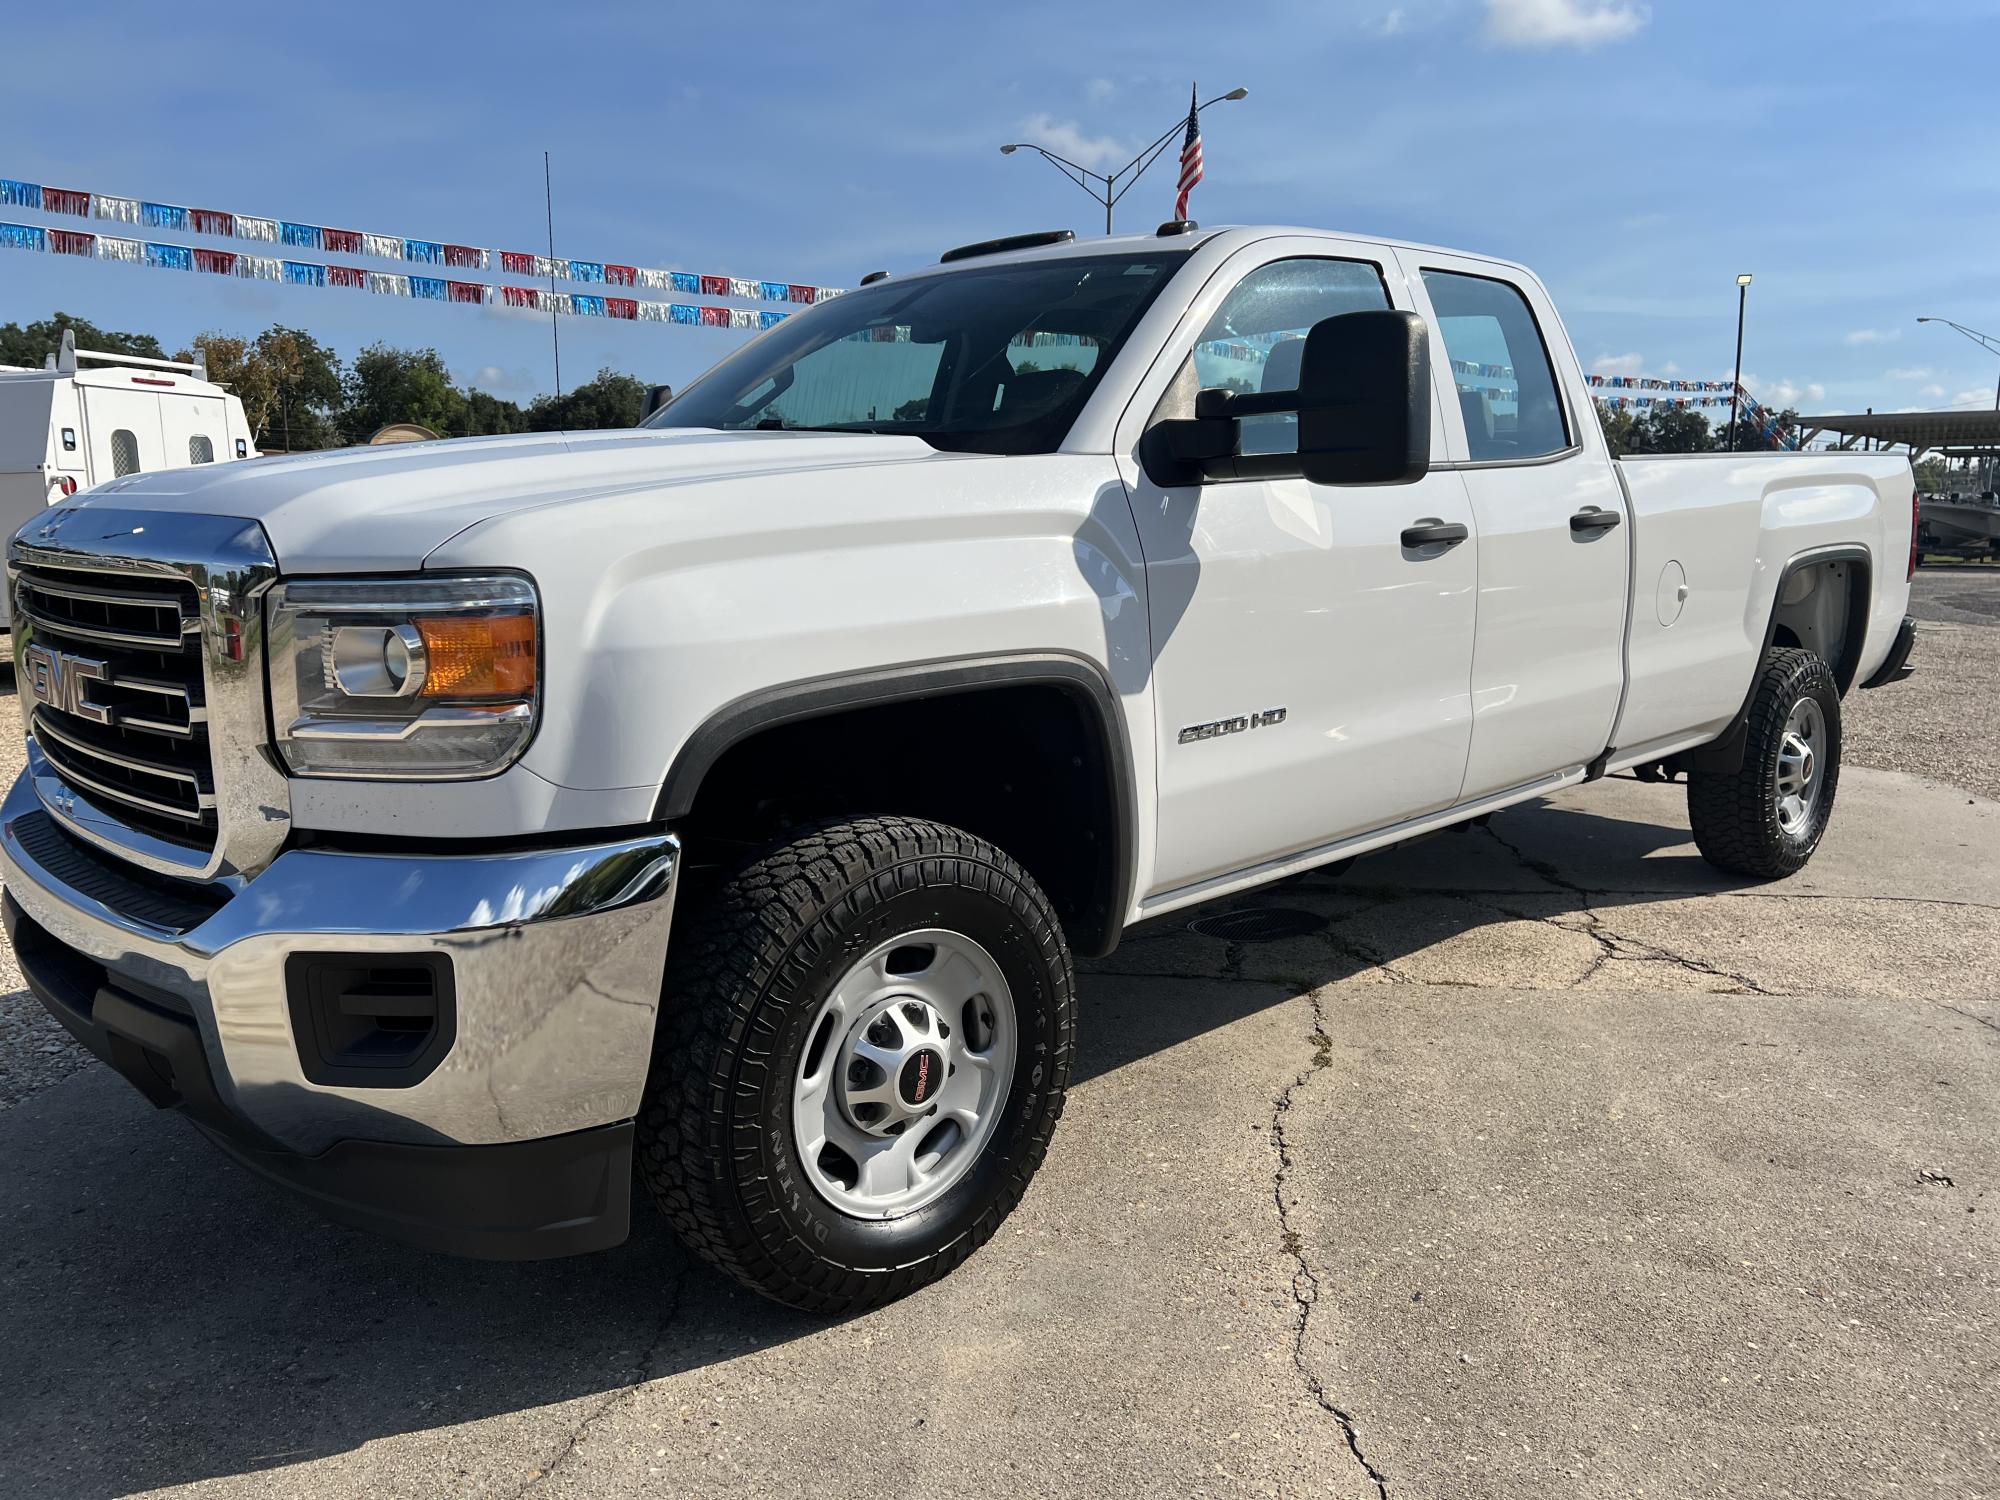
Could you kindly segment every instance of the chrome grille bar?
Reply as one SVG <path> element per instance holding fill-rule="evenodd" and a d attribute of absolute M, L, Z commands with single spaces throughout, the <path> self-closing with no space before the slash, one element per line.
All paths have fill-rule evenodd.
<path fill-rule="evenodd" d="M 201 792 L 198 778 L 188 772 L 158 767 L 136 758 L 113 753 L 85 743 L 54 728 L 38 714 L 34 732 L 38 746 L 63 778 L 83 789 L 128 805 L 198 827 L 215 804 L 214 795 Z M 193 805 L 163 801 L 132 787 L 103 779 L 101 764 L 116 767 L 132 773 L 186 786 Z"/>
<path fill-rule="evenodd" d="M 9 581 L 17 605 L 13 646 L 22 705 L 30 733 L 29 766 L 41 804 L 71 835 L 150 871 L 185 879 L 238 883 L 266 866 L 282 849 L 289 823 L 290 785 L 268 757 L 262 596 L 276 579 L 275 559 L 259 524 L 242 518 L 148 511 L 82 501 L 53 507 L 17 532 L 8 549 Z"/>

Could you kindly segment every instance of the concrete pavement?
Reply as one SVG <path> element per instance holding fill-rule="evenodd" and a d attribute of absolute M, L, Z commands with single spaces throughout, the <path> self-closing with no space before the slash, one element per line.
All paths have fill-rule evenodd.
<path fill-rule="evenodd" d="M 330 1226 L 238 1171 L 95 1065 L 0 1113 L 0 1495 L 808 1495 L 892 1489 L 911 1495 L 1966 1495 L 1999 1492 L 2000 1012 L 2000 805 L 1891 773 L 1848 770 L 1828 843 L 1802 878 L 1737 890 L 1694 856 L 1678 790 L 1614 780 L 1240 903 L 1310 912 L 1318 930 L 1276 943 L 1222 943 L 1165 920 L 1086 975 L 1080 1068 L 1054 1151 L 1021 1209 L 957 1275 L 883 1312 L 831 1325 L 761 1303 L 688 1260 L 645 1211 L 633 1243 L 603 1257 L 516 1267 L 441 1260 Z"/>

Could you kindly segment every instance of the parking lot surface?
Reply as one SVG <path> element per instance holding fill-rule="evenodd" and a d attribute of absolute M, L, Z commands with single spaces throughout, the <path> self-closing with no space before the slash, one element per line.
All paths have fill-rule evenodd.
<path fill-rule="evenodd" d="M 331 1226 L 240 1172 L 40 1024 L 18 994 L 0 1005 L 0 1475 L 0 1495 L 530 1496 L 824 1494 L 1499 1496 L 1626 1495 L 1961 1496 L 2000 1493 L 2000 813 L 1989 755 L 2000 631 L 1975 619 L 2000 570 L 1924 573 L 1916 677 L 1849 702 L 1850 758 L 1827 843 L 1801 877 L 1754 888 L 1716 875 L 1691 848 L 1680 788 L 1609 779 L 1441 837 L 1230 903 L 1289 912 L 1298 936 L 1229 942 L 1162 920 L 1085 970 L 1079 1067 L 1053 1152 L 1021 1208 L 957 1274 L 886 1310 L 835 1324 L 761 1303 L 688 1258 L 642 1206 L 626 1247 L 579 1261 L 503 1266 L 441 1259 Z"/>

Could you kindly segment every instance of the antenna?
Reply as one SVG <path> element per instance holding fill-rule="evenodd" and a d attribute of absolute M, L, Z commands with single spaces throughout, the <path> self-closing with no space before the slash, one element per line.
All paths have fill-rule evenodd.
<path fill-rule="evenodd" d="M 558 403 L 563 395 L 560 371 L 560 347 L 558 317 L 554 301 L 556 280 L 554 271 L 555 245 L 553 236 L 552 181 L 549 151 L 544 151 L 545 181 L 545 206 L 547 219 L 548 255 L 550 261 L 551 329 L 554 366 L 555 395 Z"/>

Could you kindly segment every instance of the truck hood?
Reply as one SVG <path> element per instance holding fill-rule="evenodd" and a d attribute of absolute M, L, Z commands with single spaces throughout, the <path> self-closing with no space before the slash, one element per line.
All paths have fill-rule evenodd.
<path fill-rule="evenodd" d="M 613 431 L 527 434 L 342 449 L 132 475 L 96 487 L 71 504 L 130 510 L 223 515 L 260 521 L 284 570 L 314 572 L 408 570 L 416 567 L 443 542 L 473 524 L 516 511 L 632 490 L 673 489 L 690 483 L 780 477 L 795 471 L 923 462 L 964 462 L 964 455 L 942 454 L 917 438 L 866 434 L 790 432 L 728 432 L 700 429 L 622 429 Z"/>

